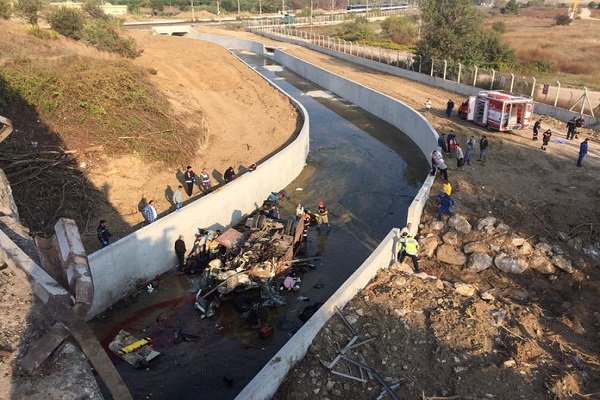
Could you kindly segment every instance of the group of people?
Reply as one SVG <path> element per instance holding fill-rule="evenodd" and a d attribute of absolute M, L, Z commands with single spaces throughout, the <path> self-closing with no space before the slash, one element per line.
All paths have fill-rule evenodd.
<path fill-rule="evenodd" d="M 446 108 L 445 113 L 448 119 L 449 117 L 450 119 L 453 110 L 455 106 L 455 104 L 452 99 L 449 99 L 446 105 Z M 430 113 L 431 111 L 432 103 L 430 98 L 427 98 L 427 99 L 424 104 L 425 111 L 426 113 Z"/>
<path fill-rule="evenodd" d="M 568 140 L 578 139 L 578 129 L 584 126 L 584 120 L 581 116 L 580 118 L 572 117 L 566 124 L 567 131 L 566 138 Z M 585 156 L 588 152 L 588 138 L 585 138 L 580 144 L 576 166 L 578 167 L 582 167 L 582 163 Z M 550 128 L 543 132 L 541 150 L 546 151 L 553 133 Z M 539 133 L 541 128 L 541 119 L 534 121 L 532 140 L 534 141 L 538 140 Z"/>
<path fill-rule="evenodd" d="M 466 141 L 465 146 L 466 151 L 463 151 L 459 144 L 456 136 L 452 130 L 446 138 L 446 134 L 441 134 L 438 139 L 438 145 L 444 153 L 455 157 L 457 161 L 457 168 L 461 169 L 465 165 L 471 165 L 471 160 L 475 150 L 475 145 L 476 141 L 474 136 L 472 136 Z M 442 153 L 438 150 L 434 150 L 431 155 L 431 160 L 432 168 L 431 175 L 434 176 L 439 172 L 445 180 L 448 180 L 447 166 L 444 161 Z M 484 134 L 479 141 L 479 161 L 485 162 L 487 151 L 489 144 L 487 137 Z"/>

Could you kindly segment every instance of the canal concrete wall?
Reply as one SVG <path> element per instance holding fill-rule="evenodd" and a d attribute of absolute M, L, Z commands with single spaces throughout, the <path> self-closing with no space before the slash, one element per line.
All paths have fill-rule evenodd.
<path fill-rule="evenodd" d="M 298 176 L 304 167 L 309 150 L 309 116 L 305 109 L 297 102 L 290 98 L 303 119 L 302 127 L 296 138 L 289 144 L 267 160 L 259 165 L 255 171 L 244 173 L 232 182 L 197 200 L 183 207 L 181 211 L 172 213 L 126 236 L 107 247 L 97 251 L 88 256 L 94 287 L 94 297 L 87 319 L 92 318 L 121 299 L 142 284 L 164 273 L 177 264 L 173 248 L 175 241 L 181 233 L 190 247 L 198 228 L 223 229 L 233 225 L 258 208 L 271 192 L 280 190 L 285 187 Z M 261 46 L 252 46 L 255 50 Z"/>

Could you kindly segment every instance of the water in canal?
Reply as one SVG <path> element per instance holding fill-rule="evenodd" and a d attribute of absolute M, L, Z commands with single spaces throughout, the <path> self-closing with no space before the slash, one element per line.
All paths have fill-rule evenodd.
<path fill-rule="evenodd" d="M 252 53 L 238 51 L 237 55 L 276 85 L 303 104 L 310 116 L 311 133 L 309 158 L 301 175 L 284 190 L 289 197 L 282 202 L 282 219 L 292 214 L 297 202 L 315 211 L 319 201 L 324 201 L 330 212 L 331 232 L 319 232 L 313 227 L 309 233 L 308 254 L 323 256 L 314 269 L 303 273 L 301 291 L 286 295 L 287 305 L 266 311 L 262 316 L 263 322 L 276 328 L 273 336 L 265 340 L 241 318 L 230 303 L 224 302 L 212 319 L 202 320 L 193 308 L 192 277 L 173 273 L 165 277 L 153 293 L 141 292 L 136 296 L 115 306 L 94 320 L 92 324 L 102 343 L 107 346 L 119 329 L 125 329 L 139 336 L 152 338 L 154 348 L 162 353 L 147 369 L 136 370 L 111 353 L 115 364 L 136 399 L 233 399 L 303 322 L 297 317 L 305 307 L 317 302 L 324 302 L 370 254 L 391 228 L 402 226 L 406 218 L 406 211 L 428 171 L 427 162 L 418 149 L 408 138 L 394 127 L 295 74 Z M 174 343 L 174 331 L 179 330 L 199 337 L 197 341 Z M 308 301 L 297 300 L 299 296 L 309 297 Z"/>

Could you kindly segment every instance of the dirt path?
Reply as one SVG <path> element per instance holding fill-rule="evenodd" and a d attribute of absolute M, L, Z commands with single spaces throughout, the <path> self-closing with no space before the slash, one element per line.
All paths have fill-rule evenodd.
<path fill-rule="evenodd" d="M 197 174 L 205 166 L 212 177 L 213 185 L 221 180 L 223 171 L 231 164 L 237 171 L 272 154 L 292 137 L 297 125 L 297 115 L 287 99 L 273 89 L 257 75 L 235 59 L 228 51 L 217 45 L 185 38 L 154 36 L 144 31 L 136 31 L 131 33 L 145 52 L 133 62 L 152 71 L 151 80 L 169 99 L 177 116 L 189 127 L 198 127 L 199 152 L 195 160 L 181 160 L 180 164 L 167 167 L 160 165 L 147 165 L 134 155 L 117 159 L 102 159 L 89 163 L 88 176 L 95 186 L 103 190 L 110 202 L 104 206 L 106 213 L 98 212 L 98 219 L 105 218 L 116 239 L 139 227 L 143 220 L 139 207 L 142 199 L 154 199 L 158 204 L 159 213 L 172 212 L 171 195 L 179 184 L 186 165 L 191 164 Z M 98 247 L 93 225 L 86 234 L 86 246 L 90 251 Z M 194 197 L 200 194 L 199 188 L 195 188 Z M 112 208 L 117 209 L 118 215 L 108 211 Z"/>

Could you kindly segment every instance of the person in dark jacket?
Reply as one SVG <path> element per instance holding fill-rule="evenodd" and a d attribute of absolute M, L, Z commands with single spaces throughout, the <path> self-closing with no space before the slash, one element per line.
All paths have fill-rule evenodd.
<path fill-rule="evenodd" d="M 112 235 L 108 230 L 106 226 L 106 221 L 101 219 L 97 228 L 97 235 L 102 247 L 107 247 L 110 243 L 110 238 Z"/>
<path fill-rule="evenodd" d="M 542 140 L 542 144 L 541 149 L 544 151 L 546 151 L 548 145 L 551 137 L 552 135 L 552 133 L 550 129 L 547 129 L 543 134 Z"/>
<path fill-rule="evenodd" d="M 450 98 L 447 103 L 446 114 L 449 119 L 450 117 L 452 112 L 455 105 L 453 101 Z"/>
<path fill-rule="evenodd" d="M 566 139 L 569 140 L 573 139 L 575 134 L 576 128 L 576 119 L 574 116 L 572 119 L 568 121 L 566 125 L 567 129 L 567 132 Z"/>
<path fill-rule="evenodd" d="M 588 150 L 588 138 L 586 138 L 580 145 L 579 156 L 577 162 L 577 167 L 581 167 L 584 156 L 587 154 Z"/>
<path fill-rule="evenodd" d="M 532 139 L 533 141 L 537 141 L 538 140 L 539 130 L 541 127 L 541 120 L 537 120 L 534 124 L 533 129 L 533 135 Z"/>
<path fill-rule="evenodd" d="M 445 134 L 441 134 L 438 138 L 438 146 L 441 147 L 444 152 L 444 153 L 448 153 L 448 148 L 446 142 L 446 138 Z"/>
<path fill-rule="evenodd" d="M 455 203 L 451 196 L 446 193 L 442 191 L 436 196 L 430 197 L 433 198 L 438 199 L 439 203 L 437 216 L 438 220 L 441 220 L 444 213 L 450 217 L 452 216 L 452 210 L 455 205 Z"/>
<path fill-rule="evenodd" d="M 232 181 L 236 174 L 235 173 L 233 166 L 229 166 L 225 172 L 224 175 L 224 179 L 225 183 Z"/>
<path fill-rule="evenodd" d="M 184 236 L 179 234 L 179 238 L 175 241 L 174 249 L 178 260 L 178 267 L 179 269 L 183 269 L 185 265 L 185 261 L 186 247 L 184 240 Z"/>
<path fill-rule="evenodd" d="M 186 192 L 188 196 L 192 196 L 194 181 L 195 183 L 196 176 L 192 169 L 192 167 L 188 165 L 184 174 L 184 178 L 186 186 Z"/>
<path fill-rule="evenodd" d="M 486 162 L 485 161 L 488 145 L 488 140 L 486 136 L 485 135 L 480 139 L 479 144 L 479 148 L 480 152 L 478 161 Z"/>

